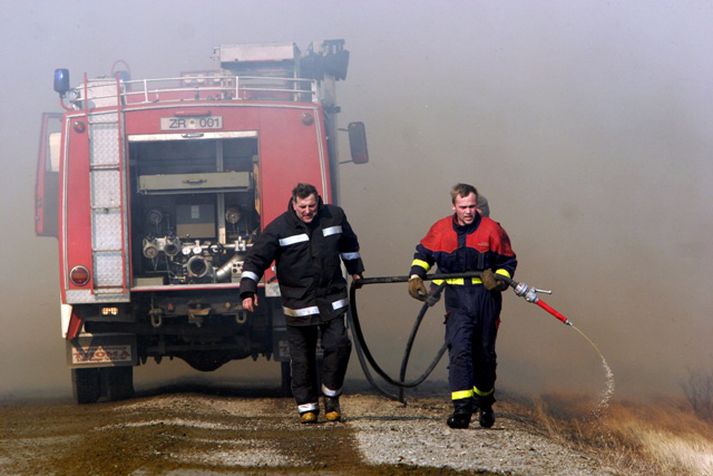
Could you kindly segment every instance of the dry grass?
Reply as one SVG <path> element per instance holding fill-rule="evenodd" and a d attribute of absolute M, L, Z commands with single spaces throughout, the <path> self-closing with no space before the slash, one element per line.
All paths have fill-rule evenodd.
<path fill-rule="evenodd" d="M 626 401 L 614 402 L 596 419 L 592 414 L 592 409 L 596 407 L 596 402 L 581 396 L 547 395 L 526 405 L 525 412 L 535 428 L 544 435 L 592 455 L 619 474 L 684 475 L 713 475 L 713 423 L 697 416 L 685 400 L 659 399 L 654 403 L 645 403 Z"/>
<path fill-rule="evenodd" d="M 700 418 L 708 421 L 713 422 L 713 373 L 708 373 L 697 370 L 689 370 L 689 376 L 688 381 L 682 384 L 682 388 L 687 399 L 696 415 Z"/>

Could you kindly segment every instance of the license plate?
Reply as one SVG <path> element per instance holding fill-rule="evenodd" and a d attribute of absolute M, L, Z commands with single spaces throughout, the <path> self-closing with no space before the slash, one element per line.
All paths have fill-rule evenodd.
<path fill-rule="evenodd" d="M 206 129 L 222 129 L 222 116 L 202 116 L 198 117 L 165 117 L 160 119 L 161 130 L 172 131 Z"/>

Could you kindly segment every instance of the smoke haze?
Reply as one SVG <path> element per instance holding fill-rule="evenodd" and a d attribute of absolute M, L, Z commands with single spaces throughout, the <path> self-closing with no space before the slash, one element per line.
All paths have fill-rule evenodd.
<path fill-rule="evenodd" d="M 451 213 L 448 190 L 456 181 L 471 182 L 490 200 L 491 215 L 507 229 L 520 262 L 516 278 L 556 293 L 545 300 L 569 316 L 602 350 L 617 380 L 617 395 L 648 396 L 678 393 L 689 369 L 710 369 L 713 320 L 708 274 L 713 264 L 713 160 L 713 58 L 713 4 L 701 1 L 604 2 L 599 0 L 534 2 L 524 1 L 214 1 L 201 4 L 180 0 L 107 2 L 69 1 L 1 2 L 7 23 L 0 34 L 0 52 L 5 66 L 0 81 L 0 165 L 0 229 L 4 231 L 0 279 L 0 396 L 70 391 L 59 322 L 56 241 L 33 235 L 33 193 L 40 113 L 60 110 L 52 85 L 53 68 L 68 67 L 76 84 L 85 71 L 91 76 L 108 74 L 115 59 L 126 60 L 134 78 L 171 76 L 181 71 L 214 68 L 209 53 L 221 43 L 295 41 L 302 47 L 314 39 L 344 38 L 352 56 L 347 81 L 339 83 L 340 125 L 362 119 L 367 126 L 371 163 L 361 166 L 341 166 L 342 203 L 360 239 L 368 276 L 406 274 L 415 245 L 434 220 Z M 563 388 L 580 393 L 600 393 L 605 379 L 597 354 L 576 333 L 508 292 L 505 297 L 498 345 L 500 386 L 531 394 Z M 366 287 L 360 294 L 362 324 L 376 357 L 394 374 L 418 305 L 407 297 L 405 286 Z M 427 318 L 412 364 L 415 372 L 425 367 L 442 342 L 442 312 L 434 311 Z M 149 379 L 158 368 L 162 377 L 194 373 L 179 362 L 136 372 L 138 379 Z M 227 365 L 215 379 L 254 372 L 255 362 L 247 361 Z M 354 357 L 349 375 L 361 377 Z M 434 378 L 445 378 L 445 366 L 441 363 Z"/>

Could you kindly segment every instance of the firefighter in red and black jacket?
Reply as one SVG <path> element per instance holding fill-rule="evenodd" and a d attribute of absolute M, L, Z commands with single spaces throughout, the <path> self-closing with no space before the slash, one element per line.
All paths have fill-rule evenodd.
<path fill-rule="evenodd" d="M 240 292 L 243 308 L 252 312 L 258 304 L 257 285 L 264 272 L 274 260 L 282 299 L 283 310 L 286 320 L 291 362 L 292 392 L 297 404 L 301 423 L 316 423 L 319 412 L 319 390 L 316 386 L 316 349 L 319 331 L 324 352 L 321 373 L 321 392 L 324 396 L 325 416 L 328 421 L 338 421 L 342 418 L 339 401 L 351 351 L 351 343 L 347 335 L 345 324 L 345 314 L 348 308 L 347 285 L 342 273 L 340 257 L 353 280 L 359 280 L 364 269 L 360 256 L 358 240 L 341 207 L 323 204 L 315 187 L 308 184 L 298 184 L 293 190 L 288 210 L 270 223 L 247 253 L 240 282 Z"/>
<path fill-rule="evenodd" d="M 495 273 L 512 278 L 517 264 L 516 258 L 505 230 L 496 222 L 484 215 L 478 205 L 478 191 L 470 184 L 456 184 L 451 191 L 454 214 L 436 222 L 417 246 L 410 272 L 409 294 L 416 299 L 425 300 L 428 294 L 422 279 L 435 263 L 440 273 L 458 273 L 482 271 L 482 278 L 454 279 L 446 281 L 445 296 L 446 318 L 446 341 L 449 352 L 449 383 L 454 410 L 446 423 L 452 428 L 468 428 L 474 410 L 479 409 L 479 424 L 487 429 L 494 424 L 495 417 L 492 409 L 496 376 L 496 357 L 495 344 L 502 302 L 501 291 L 507 288 L 507 284 L 496 279 Z"/>

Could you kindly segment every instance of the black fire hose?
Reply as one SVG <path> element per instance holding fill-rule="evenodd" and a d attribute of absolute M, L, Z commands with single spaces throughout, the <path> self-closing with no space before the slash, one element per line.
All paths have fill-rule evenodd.
<path fill-rule="evenodd" d="M 399 377 L 399 382 L 405 382 L 407 369 L 414 341 L 423 319 L 428 309 L 436 304 L 440 300 L 440 296 L 446 284 L 445 281 L 437 286 L 433 285 L 428 297 L 418 314 L 404 350 Z M 444 343 L 439 350 L 431 363 L 423 375 L 427 378 L 432 372 L 435 367 L 440 361 L 447 349 L 447 345 Z M 405 396 L 405 387 L 399 387 L 399 401 L 406 405 Z"/>
<path fill-rule="evenodd" d="M 440 349 L 437 355 L 424 373 L 416 379 L 411 381 L 404 381 L 407 363 L 417 330 L 428 308 L 437 302 L 438 296 L 443 288 L 443 284 L 429 295 L 429 300 L 424 304 L 418 316 L 407 345 L 402 363 L 400 381 L 394 380 L 378 365 L 366 344 L 359 320 L 356 302 L 356 290 L 365 285 L 407 282 L 410 276 L 389 276 L 383 277 L 362 278 L 356 282 L 352 281 L 350 288 L 350 309 L 349 318 L 355 340 L 357 354 L 362 368 L 368 381 L 383 395 L 389 398 L 403 402 L 403 392 L 398 396 L 391 394 L 379 387 L 373 379 L 364 359 L 371 365 L 374 371 L 388 383 L 401 389 L 417 387 L 428 377 L 440 360 L 446 349 L 445 345 Z M 429 275 L 423 280 L 443 280 L 459 278 L 466 278 L 481 277 L 481 272 L 470 272 L 457 274 L 435 274 Z"/>

